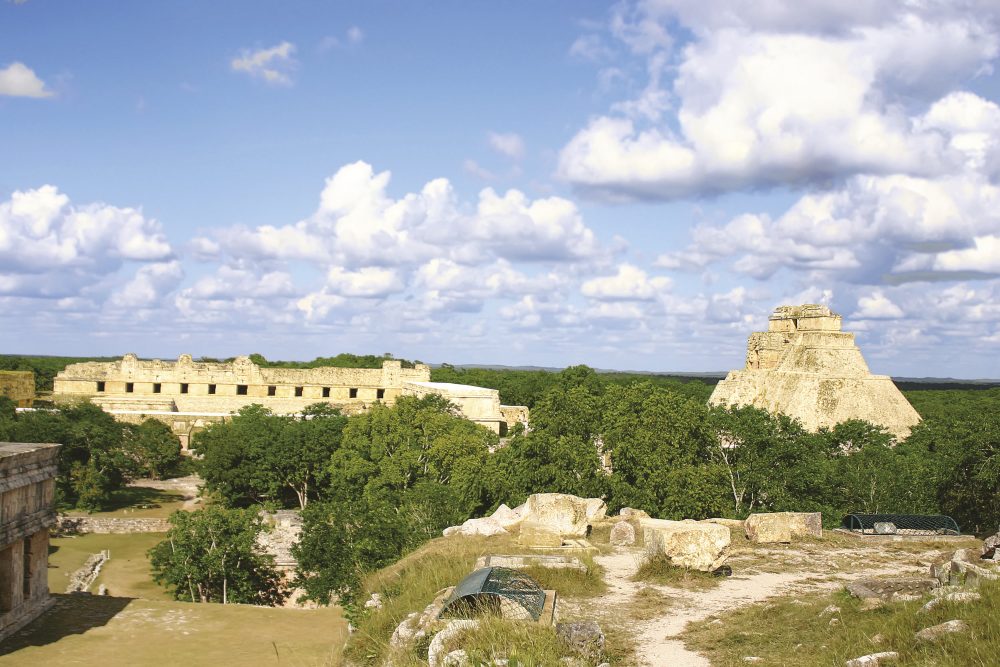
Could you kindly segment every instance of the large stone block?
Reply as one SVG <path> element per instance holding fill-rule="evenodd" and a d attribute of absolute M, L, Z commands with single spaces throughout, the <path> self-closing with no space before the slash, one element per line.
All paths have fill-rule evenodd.
<path fill-rule="evenodd" d="M 727 559 L 731 538 L 730 531 L 727 527 L 716 524 L 691 521 L 674 521 L 654 519 L 640 519 L 647 556 L 665 555 L 676 566 L 705 571 L 712 571 L 723 565 Z"/>
<path fill-rule="evenodd" d="M 548 525 L 529 520 L 526 520 L 521 523 L 518 541 L 521 545 L 528 547 L 541 548 L 553 548 L 562 546 L 563 540 L 561 533 L 556 529 Z"/>
<path fill-rule="evenodd" d="M 606 506 L 603 500 L 595 498 L 586 499 L 567 494 L 551 493 L 529 495 L 524 514 L 524 521 L 545 526 L 564 537 L 585 537 L 592 523 L 606 516 Z"/>
<path fill-rule="evenodd" d="M 822 513 L 809 513 L 780 512 L 776 513 L 763 513 L 750 515 L 743 524 L 747 538 L 752 542 L 759 543 L 772 543 L 791 542 L 794 538 L 807 537 L 822 538 Z"/>

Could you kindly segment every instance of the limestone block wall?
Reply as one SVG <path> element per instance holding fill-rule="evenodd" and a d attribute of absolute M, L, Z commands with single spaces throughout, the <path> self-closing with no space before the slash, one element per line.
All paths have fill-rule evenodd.
<path fill-rule="evenodd" d="M 444 397 L 456 405 L 464 417 L 489 428 L 499 434 L 501 430 L 501 423 L 506 424 L 501 413 L 501 409 L 498 390 L 493 389 L 450 383 L 412 381 L 404 383 L 402 390 L 403 395 L 410 395 L 420 397 L 430 394 L 436 394 Z"/>
<path fill-rule="evenodd" d="M 34 373 L 30 371 L 0 371 L 0 396 L 6 396 L 16 403 L 17 407 L 26 408 L 31 407 L 35 396 L 35 386 Z"/>
<path fill-rule="evenodd" d="M 904 438 L 921 419 L 889 377 L 872 375 L 851 333 L 841 331 L 841 318 L 823 305 L 780 306 L 769 319 L 769 332 L 755 332 L 749 338 L 745 369 L 732 371 L 716 387 L 710 399 L 712 405 L 751 405 L 776 413 L 782 413 L 800 420 L 806 428 L 813 431 L 852 419 L 862 419 L 885 427 L 898 438 Z"/>
<path fill-rule="evenodd" d="M 0 443 L 0 640 L 16 631 L 39 615 L 52 604 L 47 585 L 49 529 L 55 518 L 53 508 L 54 482 L 57 471 L 56 459 L 59 445 L 47 444 Z"/>
<path fill-rule="evenodd" d="M 139 533 L 165 533 L 170 529 L 171 525 L 167 519 L 155 518 L 118 518 L 102 517 L 68 516 L 58 516 L 56 523 L 57 531 L 68 533 L 128 534 Z"/>
<path fill-rule="evenodd" d="M 254 403 L 262 404 L 279 413 L 295 413 L 316 402 L 328 402 L 336 405 L 365 404 L 380 401 L 391 403 L 400 395 L 402 384 L 408 381 L 429 381 L 430 368 L 422 363 L 411 369 L 403 368 L 399 360 L 385 360 L 381 369 L 321 367 L 305 369 L 261 368 L 246 357 L 238 357 L 229 363 L 195 362 L 190 355 L 181 355 L 176 362 L 141 360 L 129 353 L 118 362 L 89 362 L 69 365 L 55 377 L 53 399 L 59 401 L 87 398 L 110 409 L 164 410 L 163 405 L 170 401 L 178 412 L 228 413 Z"/>

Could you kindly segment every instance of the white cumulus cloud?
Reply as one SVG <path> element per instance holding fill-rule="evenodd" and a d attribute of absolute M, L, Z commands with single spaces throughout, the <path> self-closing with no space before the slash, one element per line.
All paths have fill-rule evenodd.
<path fill-rule="evenodd" d="M 41 98 L 51 97 L 55 94 L 46 88 L 45 84 L 35 73 L 32 69 L 20 62 L 13 62 L 4 68 L 0 69 L 0 95 L 18 97 Z"/>
<path fill-rule="evenodd" d="M 262 79 L 269 84 L 284 85 L 291 85 L 292 81 L 291 74 L 297 64 L 293 56 L 296 47 L 292 42 L 284 41 L 275 46 L 253 50 L 244 49 L 239 56 L 231 60 L 231 68 L 238 72 L 244 72 L 253 77 Z"/>

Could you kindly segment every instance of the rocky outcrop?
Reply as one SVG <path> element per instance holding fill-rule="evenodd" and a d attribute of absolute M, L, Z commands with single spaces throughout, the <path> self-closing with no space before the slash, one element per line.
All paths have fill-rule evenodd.
<path fill-rule="evenodd" d="M 744 523 L 744 527 L 747 538 L 752 542 L 759 543 L 788 543 L 797 538 L 806 537 L 822 538 L 822 513 L 809 513 L 780 512 L 774 513 L 751 514 Z"/>
<path fill-rule="evenodd" d="M 756 332 L 749 337 L 745 369 L 732 371 L 717 385 L 710 398 L 711 405 L 751 405 L 775 413 L 782 413 L 800 420 L 807 429 L 814 431 L 852 419 L 859 419 L 883 426 L 899 439 L 904 438 L 921 419 L 888 376 L 872 375 L 854 340 L 854 334 L 841 331 L 841 318 L 825 306 L 811 305 L 781 306 L 770 316 L 768 332 Z"/>
<path fill-rule="evenodd" d="M 507 534 L 508 532 L 500 523 L 491 517 L 485 517 L 466 520 L 461 526 L 454 526 L 446 528 L 443 532 L 444 537 L 448 537 L 456 535 L 467 536 L 489 536 Z"/>
<path fill-rule="evenodd" d="M 1000 561 L 1000 529 L 997 533 L 985 539 L 981 552 L 981 559 L 989 559 L 997 561 Z"/>
<path fill-rule="evenodd" d="M 575 655 L 592 663 L 599 662 L 603 656 L 606 640 L 605 636 L 599 624 L 594 621 L 576 621 L 578 622 L 557 623 L 556 628 L 556 634 L 566 647 Z"/>
<path fill-rule="evenodd" d="M 652 557 L 660 555 L 666 556 L 673 565 L 703 571 L 713 571 L 722 566 L 728 558 L 731 535 L 727 527 L 715 524 L 692 521 L 674 521 L 654 519 L 640 519 L 640 526 L 642 530 L 647 556 Z"/>
<path fill-rule="evenodd" d="M 446 655 L 452 655 L 446 649 L 448 643 L 451 639 L 465 631 L 478 627 L 479 622 L 475 620 L 470 620 L 461 619 L 448 621 L 442 630 L 437 633 L 431 641 L 428 650 L 428 663 L 429 667 L 444 667 L 445 663 L 444 659 Z"/>

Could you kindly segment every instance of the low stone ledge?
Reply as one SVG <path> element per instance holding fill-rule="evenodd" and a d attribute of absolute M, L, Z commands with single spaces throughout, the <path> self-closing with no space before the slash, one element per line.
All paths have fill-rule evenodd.
<path fill-rule="evenodd" d="M 76 516 L 63 516 L 58 517 L 56 521 L 56 528 L 60 533 L 79 534 L 95 533 L 100 534 L 122 534 L 167 532 L 171 526 L 168 520 L 160 518 L 119 518 Z"/>

